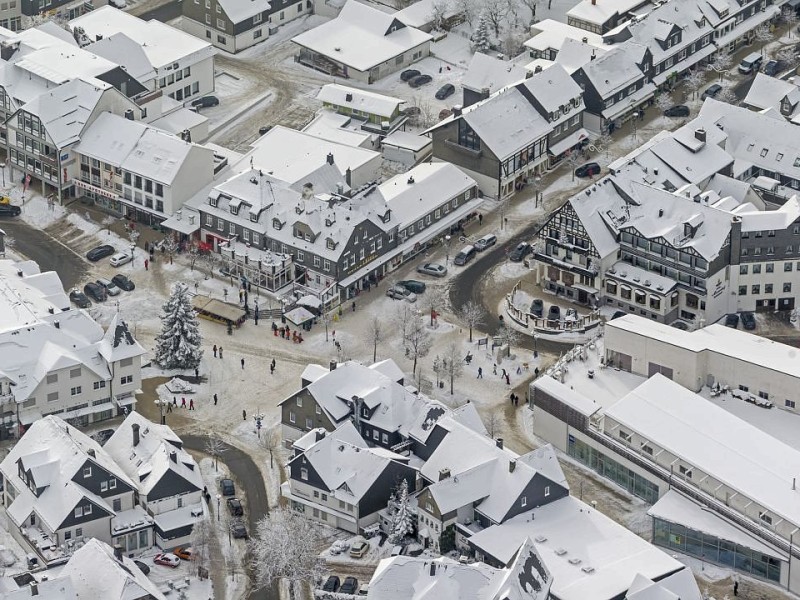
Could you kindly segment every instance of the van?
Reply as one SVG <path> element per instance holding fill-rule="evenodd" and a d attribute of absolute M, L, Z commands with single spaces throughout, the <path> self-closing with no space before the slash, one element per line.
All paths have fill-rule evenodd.
<path fill-rule="evenodd" d="M 738 66 L 739 73 L 748 74 L 759 70 L 763 59 L 762 55 L 757 52 L 753 52 L 745 57 Z"/>
<path fill-rule="evenodd" d="M 494 245 L 497 241 L 497 237 L 493 234 L 488 234 L 478 239 L 474 244 L 476 251 L 481 252 L 489 248 Z"/>
<path fill-rule="evenodd" d="M 453 261 L 455 265 L 460 266 L 466 265 L 468 262 L 474 258 L 476 254 L 476 250 L 474 246 L 470 245 L 463 248 L 455 257 Z"/>

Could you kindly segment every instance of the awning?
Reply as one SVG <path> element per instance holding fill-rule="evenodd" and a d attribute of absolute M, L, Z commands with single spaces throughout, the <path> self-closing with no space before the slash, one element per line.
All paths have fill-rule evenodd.
<path fill-rule="evenodd" d="M 556 143 L 548 149 L 549 155 L 558 156 L 575 146 L 584 139 L 588 140 L 589 134 L 586 129 L 581 128 L 568 136 Z"/>
<path fill-rule="evenodd" d="M 598 289 L 593 287 L 581 284 L 573 284 L 571 287 L 580 291 L 583 291 L 590 294 L 594 294 L 599 293 Z"/>
<path fill-rule="evenodd" d="M 656 86 L 652 83 L 646 83 L 642 88 L 633 94 L 624 98 L 619 102 L 613 105 L 601 112 L 601 116 L 607 120 L 612 121 L 620 117 L 638 107 L 642 103 L 649 99 L 655 94 Z"/>
<path fill-rule="evenodd" d="M 315 318 L 315 316 L 304 307 L 298 307 L 285 314 L 286 319 L 299 326 Z"/>
<path fill-rule="evenodd" d="M 200 229 L 200 219 L 199 215 L 191 215 L 183 214 L 179 216 L 175 214 L 165 220 L 160 224 L 164 227 L 186 235 L 190 235 Z"/>
<path fill-rule="evenodd" d="M 227 321 L 234 323 L 238 323 L 244 319 L 245 315 L 245 311 L 237 306 L 215 299 L 202 295 L 195 295 L 192 299 L 192 306 L 199 312 L 204 312 Z"/>
<path fill-rule="evenodd" d="M 320 308 L 322 304 L 320 299 L 318 297 L 311 295 L 305 295 L 297 300 L 296 304 L 313 308 Z"/>

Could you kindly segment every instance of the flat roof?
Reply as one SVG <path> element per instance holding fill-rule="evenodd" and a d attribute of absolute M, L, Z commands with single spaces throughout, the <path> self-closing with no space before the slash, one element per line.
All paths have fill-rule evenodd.
<path fill-rule="evenodd" d="M 605 415 L 684 461 L 716 479 L 779 516 L 795 524 L 800 524 L 800 489 L 792 490 L 793 482 L 800 474 L 800 452 L 658 373 L 632 391 L 613 406 L 606 409 Z"/>
<path fill-rule="evenodd" d="M 602 408 L 600 404 L 593 399 L 574 391 L 574 389 L 564 384 L 549 376 L 544 376 L 533 382 L 533 386 L 554 397 L 563 403 L 579 412 L 585 416 L 590 416 Z"/>

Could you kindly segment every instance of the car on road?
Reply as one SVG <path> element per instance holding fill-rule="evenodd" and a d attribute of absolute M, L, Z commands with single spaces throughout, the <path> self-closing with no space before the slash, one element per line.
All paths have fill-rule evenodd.
<path fill-rule="evenodd" d="M 234 482 L 230 479 L 225 478 L 220 481 L 220 488 L 223 496 L 235 496 L 235 487 Z"/>
<path fill-rule="evenodd" d="M 410 303 L 416 302 L 416 295 L 405 288 L 398 285 L 390 287 L 386 292 L 386 295 L 390 298 L 397 300 L 405 300 Z"/>
<path fill-rule="evenodd" d="M 548 312 L 548 321 L 553 321 L 557 322 L 560 321 L 560 307 L 556 305 L 550 305 Z"/>
<path fill-rule="evenodd" d="M 339 593 L 344 594 L 355 595 L 358 589 L 358 580 L 354 577 L 350 576 L 346 577 L 340 588 Z"/>
<path fill-rule="evenodd" d="M 80 308 L 86 308 L 90 307 L 92 303 L 86 295 L 82 292 L 76 288 L 70 291 L 69 296 L 70 300 Z"/>
<path fill-rule="evenodd" d="M 124 252 L 120 252 L 111 257 L 110 262 L 111 266 L 118 267 L 128 263 L 133 260 L 133 256 L 129 252 L 125 251 Z"/>
<path fill-rule="evenodd" d="M 426 284 L 420 281 L 414 280 L 402 280 L 397 282 L 397 286 L 398 285 L 415 294 L 420 294 L 425 292 L 426 288 Z"/>
<path fill-rule="evenodd" d="M 421 74 L 420 70 L 412 69 L 408 69 L 403 71 L 400 75 L 401 81 L 407 82 Z"/>
<path fill-rule="evenodd" d="M 366 555 L 369 550 L 369 545 L 367 541 L 363 539 L 359 539 L 354 541 L 350 549 L 349 555 L 353 558 L 361 558 Z"/>
<path fill-rule="evenodd" d="M 516 246 L 516 247 L 509 255 L 509 260 L 513 262 L 521 262 L 526 256 L 532 252 L 532 248 L 530 244 L 526 242 L 522 242 Z"/>
<path fill-rule="evenodd" d="M 581 178 L 592 177 L 597 174 L 601 173 L 601 168 L 599 164 L 595 162 L 590 162 L 576 168 L 575 171 L 575 176 Z"/>
<path fill-rule="evenodd" d="M 135 283 L 123 274 L 117 274 L 112 277 L 111 282 L 121 289 L 125 291 L 133 291 L 135 288 Z"/>
<path fill-rule="evenodd" d="M 412 88 L 417 88 L 429 83 L 432 81 L 432 76 L 425 74 L 421 74 L 408 81 L 409 86 Z"/>
<path fill-rule="evenodd" d="M 7 204 L 0 204 L 0 216 L 6 216 L 15 217 L 21 215 L 21 207 L 15 205 Z"/>
<path fill-rule="evenodd" d="M 203 108 L 210 107 L 214 107 L 219 105 L 219 100 L 216 96 L 210 95 L 196 99 L 192 103 L 193 107 Z"/>
<path fill-rule="evenodd" d="M 735 313 L 731 313 L 726 316 L 725 320 L 724 325 L 735 329 L 738 327 L 739 319 L 739 315 Z"/>
<path fill-rule="evenodd" d="M 134 563 L 140 570 L 144 575 L 148 575 L 150 571 L 150 566 L 145 563 L 139 560 L 134 559 Z"/>
<path fill-rule="evenodd" d="M 180 558 L 172 553 L 159 553 L 154 556 L 153 563 L 174 568 L 178 567 L 180 563 Z"/>
<path fill-rule="evenodd" d="M 104 288 L 96 283 L 90 282 L 85 285 L 83 289 L 85 294 L 92 299 L 97 302 L 102 302 L 106 300 L 107 296 Z"/>
<path fill-rule="evenodd" d="M 702 94 L 701 99 L 704 100 L 707 98 L 714 98 L 721 92 L 723 88 L 720 84 L 713 84 L 706 89 Z"/>
<path fill-rule="evenodd" d="M 689 107 L 685 105 L 675 105 L 664 110 L 664 116 L 671 117 L 688 117 L 690 113 Z"/>
<path fill-rule="evenodd" d="M 192 560 L 193 556 L 192 549 L 191 547 L 178 547 L 172 552 L 182 560 Z"/>
<path fill-rule="evenodd" d="M 237 498 L 228 498 L 227 502 L 227 506 L 229 511 L 232 516 L 244 516 L 244 510 L 240 500 Z"/>
<path fill-rule="evenodd" d="M 444 85 L 436 92 L 435 97 L 436 99 L 443 100 L 455 93 L 455 86 L 449 83 Z"/>
<path fill-rule="evenodd" d="M 476 251 L 481 252 L 487 249 L 496 244 L 498 238 L 493 234 L 487 234 L 477 240 L 474 244 Z"/>
<path fill-rule="evenodd" d="M 445 266 L 435 263 L 425 263 L 417 267 L 417 272 L 419 273 L 436 277 L 442 277 L 446 276 L 447 272 L 447 268 Z"/>
<path fill-rule="evenodd" d="M 231 524 L 231 532 L 234 539 L 249 539 L 246 527 L 242 522 L 238 520 Z"/>
<path fill-rule="evenodd" d="M 322 591 L 335 593 L 339 591 L 340 585 L 340 578 L 335 575 L 330 575 L 322 587 Z"/>
<path fill-rule="evenodd" d="M 771 76 L 775 76 L 782 70 L 783 66 L 783 61 L 777 60 L 771 60 L 764 66 L 764 74 Z"/>
<path fill-rule="evenodd" d="M 531 303 L 530 312 L 534 317 L 541 318 L 543 317 L 543 309 L 544 305 L 542 299 L 535 298 Z"/>
<path fill-rule="evenodd" d="M 756 321 L 754 316 L 752 312 L 743 312 L 741 315 L 741 319 L 743 326 L 745 330 L 754 330 L 756 327 Z"/>
<path fill-rule="evenodd" d="M 110 245 L 101 245 L 90 250 L 86 255 L 87 259 L 92 262 L 96 262 L 106 257 L 113 255 L 116 251 L 114 247 Z"/>
<path fill-rule="evenodd" d="M 106 279 L 101 278 L 96 280 L 96 283 L 103 288 L 108 296 L 118 296 L 121 292 L 120 288 L 116 286 L 113 282 Z"/>

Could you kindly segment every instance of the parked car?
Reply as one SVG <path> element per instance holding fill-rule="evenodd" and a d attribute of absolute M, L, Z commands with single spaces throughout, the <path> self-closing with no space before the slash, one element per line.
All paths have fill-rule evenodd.
<path fill-rule="evenodd" d="M 193 555 L 191 547 L 178 547 L 172 552 L 182 560 L 192 560 Z"/>
<path fill-rule="evenodd" d="M 227 498 L 227 506 L 229 511 L 232 516 L 244 516 L 244 510 L 240 500 L 237 498 Z"/>
<path fill-rule="evenodd" d="M 220 488 L 223 496 L 235 496 L 235 487 L 234 482 L 230 479 L 225 478 L 220 481 Z"/>
<path fill-rule="evenodd" d="M 591 162 L 580 166 L 575 169 L 575 176 L 581 178 L 592 177 L 597 174 L 601 173 L 601 168 L 599 164 L 595 162 Z"/>
<path fill-rule="evenodd" d="M 391 298 L 397 300 L 405 300 L 410 303 L 416 302 L 416 295 L 405 288 L 401 286 L 397 285 L 391 287 L 386 291 L 386 295 Z"/>
<path fill-rule="evenodd" d="M 556 321 L 556 322 L 560 321 L 560 307 L 556 305 L 550 305 L 548 312 L 548 321 Z"/>
<path fill-rule="evenodd" d="M 274 126 L 270 125 L 265 125 L 267 126 L 261 126 L 259 129 L 259 135 L 262 136 L 269 132 L 272 128 Z"/>
<path fill-rule="evenodd" d="M 362 558 L 367 553 L 369 549 L 369 545 L 367 541 L 363 539 L 358 539 L 352 543 L 349 553 L 350 557 L 355 558 Z"/>
<path fill-rule="evenodd" d="M 369 590 L 369 585 L 368 583 L 364 583 L 359 587 L 357 596 L 368 596 Z"/>
<path fill-rule="evenodd" d="M 121 292 L 120 288 L 116 286 L 113 282 L 106 279 L 101 278 L 96 280 L 97 285 L 101 286 L 105 291 L 108 296 L 118 296 Z"/>
<path fill-rule="evenodd" d="M 521 262 L 526 256 L 532 252 L 532 248 L 530 244 L 526 242 L 521 242 L 509 255 L 509 259 L 513 262 Z"/>
<path fill-rule="evenodd" d="M 727 314 L 724 325 L 735 329 L 738 327 L 739 319 L 739 315 L 735 313 Z"/>
<path fill-rule="evenodd" d="M 339 591 L 340 585 L 340 578 L 335 575 L 330 575 L 323 585 L 323 591 L 335 593 Z"/>
<path fill-rule="evenodd" d="M 105 291 L 103 287 L 93 282 L 89 282 L 84 287 L 84 293 L 95 301 L 98 302 L 102 302 L 106 300 L 107 296 Z"/>
<path fill-rule="evenodd" d="M 532 301 L 530 309 L 531 314 L 539 318 L 543 318 L 543 300 L 537 298 Z"/>
<path fill-rule="evenodd" d="M 153 562 L 157 564 L 174 568 L 178 567 L 180 563 L 180 558 L 172 553 L 159 553 L 154 556 Z"/>
<path fill-rule="evenodd" d="M 754 330 L 756 327 L 756 321 L 754 316 L 752 312 L 743 312 L 741 315 L 742 324 L 745 330 Z"/>
<path fill-rule="evenodd" d="M 417 272 L 419 273 L 436 277 L 442 277 L 446 276 L 447 272 L 447 268 L 445 266 L 435 263 L 425 263 L 417 267 Z"/>
<path fill-rule="evenodd" d="M 69 296 L 70 300 L 80 308 L 86 308 L 90 307 L 92 303 L 86 295 L 82 292 L 76 288 L 70 291 Z"/>
<path fill-rule="evenodd" d="M 21 215 L 21 207 L 15 205 L 7 204 L 0 204 L 0 216 L 6 216 L 15 217 Z"/>
<path fill-rule="evenodd" d="M 764 72 L 766 75 L 773 76 L 777 75 L 783 67 L 783 61 L 777 60 L 771 60 L 764 66 Z"/>
<path fill-rule="evenodd" d="M 407 82 L 421 74 L 420 70 L 412 69 L 409 69 L 402 71 L 400 75 L 401 81 Z"/>
<path fill-rule="evenodd" d="M 231 532 L 234 539 L 249 539 L 246 527 L 241 521 L 237 520 L 231 524 Z"/>
<path fill-rule="evenodd" d="M 470 261 L 476 256 L 476 250 L 474 246 L 468 245 L 460 250 L 456 255 L 453 260 L 454 265 L 459 266 L 465 265 Z"/>
<path fill-rule="evenodd" d="M 355 595 L 358 589 L 358 580 L 354 577 L 350 576 L 346 577 L 340 588 L 339 593 L 344 594 Z"/>
<path fill-rule="evenodd" d="M 707 98 L 714 98 L 721 92 L 723 88 L 720 84 L 713 84 L 706 89 L 702 94 L 701 99 L 704 100 Z"/>
<path fill-rule="evenodd" d="M 403 546 L 399 545 L 395 545 L 392 549 L 390 556 L 392 557 L 399 556 L 403 553 Z"/>
<path fill-rule="evenodd" d="M 192 106 L 200 108 L 214 107 L 219 105 L 219 100 L 216 96 L 210 95 L 209 96 L 205 96 L 192 101 Z"/>
<path fill-rule="evenodd" d="M 408 81 L 408 84 L 413 88 L 417 88 L 429 83 L 432 81 L 432 76 L 425 74 L 421 74 Z"/>
<path fill-rule="evenodd" d="M 116 274 L 111 280 L 113 284 L 114 284 L 124 291 L 133 291 L 135 288 L 135 283 L 123 274 Z"/>
<path fill-rule="evenodd" d="M 493 234 L 487 234 L 477 240 L 474 244 L 476 251 L 481 252 L 487 249 L 496 244 L 498 238 Z"/>
<path fill-rule="evenodd" d="M 148 575 L 150 571 L 150 566 L 145 563 L 139 560 L 134 559 L 134 563 L 140 570 L 144 575 Z"/>
<path fill-rule="evenodd" d="M 664 111 L 664 115 L 668 117 L 688 117 L 690 114 L 690 110 L 688 106 L 684 105 L 676 105 L 668 108 Z"/>
<path fill-rule="evenodd" d="M 436 99 L 443 100 L 447 98 L 455 92 L 455 86 L 449 83 L 444 85 L 436 92 L 435 97 Z"/>
<path fill-rule="evenodd" d="M 131 253 L 126 251 L 115 254 L 110 260 L 110 264 L 115 267 L 119 267 L 132 261 L 133 257 Z"/>
<path fill-rule="evenodd" d="M 87 259 L 92 262 L 96 262 L 102 259 L 115 253 L 115 248 L 110 245 L 101 245 L 90 250 L 86 255 Z"/>
<path fill-rule="evenodd" d="M 425 292 L 426 288 L 426 284 L 420 281 L 414 280 L 402 280 L 397 282 L 397 286 L 398 285 L 415 294 L 420 294 Z"/>
<path fill-rule="evenodd" d="M 763 61 L 763 55 L 759 52 L 753 52 L 744 57 L 738 66 L 739 73 L 748 74 L 758 71 Z"/>

